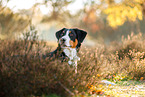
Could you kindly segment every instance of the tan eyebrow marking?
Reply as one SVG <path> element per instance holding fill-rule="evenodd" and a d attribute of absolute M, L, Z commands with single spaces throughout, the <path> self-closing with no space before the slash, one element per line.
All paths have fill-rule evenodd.
<path fill-rule="evenodd" d="M 68 32 L 71 33 L 71 31 Z"/>

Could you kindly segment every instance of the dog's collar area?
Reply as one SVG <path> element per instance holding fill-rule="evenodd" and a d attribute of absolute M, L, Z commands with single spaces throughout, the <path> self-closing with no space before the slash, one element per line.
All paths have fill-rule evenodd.
<path fill-rule="evenodd" d="M 64 46 L 60 48 L 64 48 L 62 49 L 73 47 L 71 46 Z"/>

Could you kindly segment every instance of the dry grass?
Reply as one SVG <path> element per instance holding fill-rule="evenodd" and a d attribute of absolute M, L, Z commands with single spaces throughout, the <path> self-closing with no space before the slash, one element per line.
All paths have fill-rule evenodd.
<path fill-rule="evenodd" d="M 108 47 L 103 45 L 99 47 L 90 48 L 86 47 L 82 47 L 78 55 L 82 59 L 78 63 L 78 74 L 74 73 L 74 68 L 68 65 L 67 62 L 61 63 L 61 60 L 58 59 L 54 60 L 44 59 L 40 56 L 45 52 L 49 52 L 51 48 L 45 44 L 47 43 L 37 41 L 37 37 L 35 29 L 33 27 L 29 30 L 35 32 L 35 34 L 31 34 L 28 32 L 24 34 L 24 39 L 16 40 L 12 41 L 0 40 L 1 49 L 0 47 L 0 69 L 1 67 L 0 76 L 0 96 L 14 97 L 38 96 L 47 95 L 53 93 L 64 97 L 68 96 L 69 97 L 75 95 L 79 95 L 84 96 L 86 93 L 90 95 L 94 94 L 103 95 L 116 95 L 114 94 L 108 94 L 109 90 L 106 91 L 102 89 L 100 91 L 100 79 L 107 79 L 115 82 L 129 80 L 144 80 L 145 72 L 144 47 L 144 40 L 141 34 L 136 35 L 132 35 L 127 38 L 122 40 L 122 43 L 118 43 L 114 45 L 113 44 Z"/>

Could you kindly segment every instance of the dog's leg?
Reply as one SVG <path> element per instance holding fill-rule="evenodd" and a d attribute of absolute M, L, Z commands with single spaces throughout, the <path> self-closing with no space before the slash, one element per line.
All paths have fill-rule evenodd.
<path fill-rule="evenodd" d="M 45 53 L 47 54 L 42 54 L 42 58 L 44 59 L 49 58 L 50 59 L 54 59 L 59 57 L 63 55 L 62 54 L 61 55 L 62 51 L 60 47 L 59 45 L 56 49 L 57 50 L 52 51 L 54 52 Z"/>
<path fill-rule="evenodd" d="M 75 73 L 77 73 L 77 61 L 75 61 Z"/>

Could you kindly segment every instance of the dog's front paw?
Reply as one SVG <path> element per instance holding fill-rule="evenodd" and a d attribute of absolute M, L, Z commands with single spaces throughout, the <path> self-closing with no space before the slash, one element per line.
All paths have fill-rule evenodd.
<path fill-rule="evenodd" d="M 67 62 L 69 63 L 68 64 L 71 66 L 75 67 L 76 63 L 71 60 Z"/>
<path fill-rule="evenodd" d="M 74 61 L 80 61 L 80 57 L 76 56 L 75 58 L 74 56 Z"/>
<path fill-rule="evenodd" d="M 80 61 L 80 57 L 77 57 L 77 60 Z"/>
<path fill-rule="evenodd" d="M 68 64 L 71 65 L 72 65 L 73 62 L 72 61 L 68 61 Z"/>

